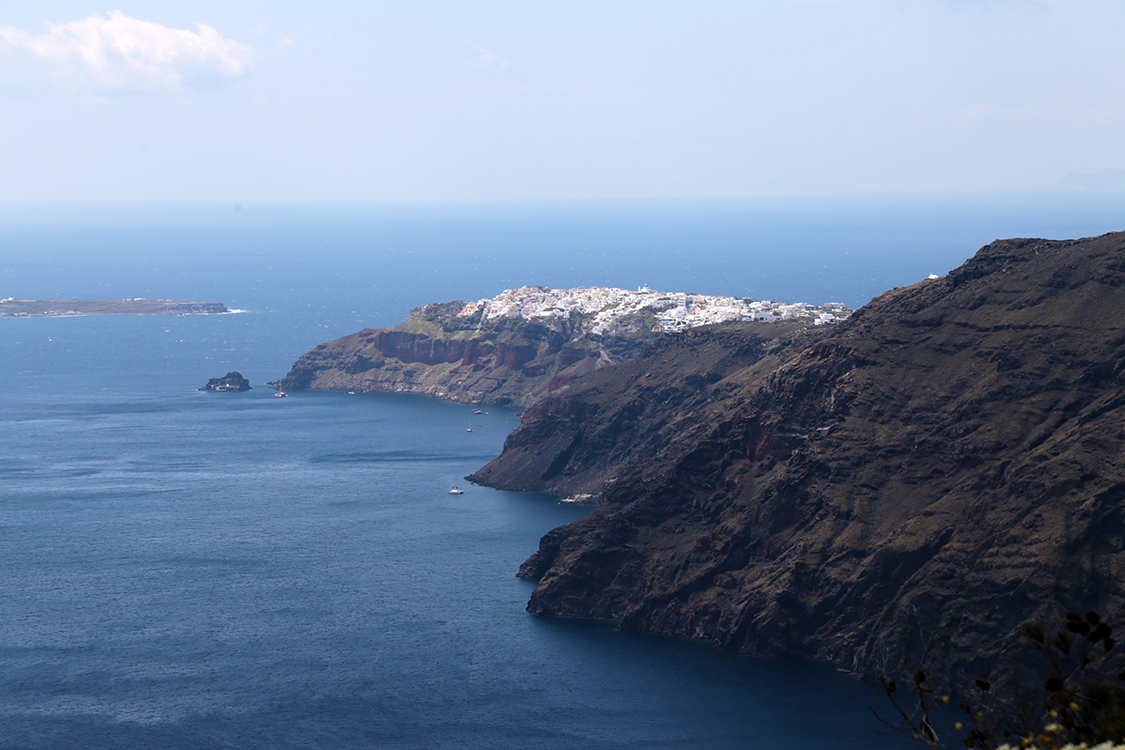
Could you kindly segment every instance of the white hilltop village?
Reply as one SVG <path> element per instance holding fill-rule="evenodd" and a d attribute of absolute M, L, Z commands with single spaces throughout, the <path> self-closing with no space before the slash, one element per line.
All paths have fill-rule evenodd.
<path fill-rule="evenodd" d="M 483 321 L 500 318 L 567 318 L 573 312 L 593 316 L 590 334 L 601 335 L 608 333 L 621 318 L 646 309 L 652 310 L 657 322 L 654 330 L 673 332 L 695 327 L 731 321 L 750 321 L 769 322 L 790 319 L 803 319 L 814 325 L 834 324 L 847 318 L 852 311 L 840 303 L 813 305 L 802 302 L 784 303 L 746 298 L 660 292 L 644 286 L 635 291 L 605 287 L 557 289 L 541 286 L 526 286 L 516 289 L 506 290 L 495 297 L 467 303 L 457 316 L 469 316 L 481 309 Z"/>

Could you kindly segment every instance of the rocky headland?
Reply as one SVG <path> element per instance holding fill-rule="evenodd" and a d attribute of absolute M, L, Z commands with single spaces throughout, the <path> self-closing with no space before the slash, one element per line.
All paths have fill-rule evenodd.
<path fill-rule="evenodd" d="M 762 328 L 764 323 L 785 321 L 818 328 L 844 320 L 851 311 L 836 303 L 821 306 L 677 293 L 663 293 L 643 288 L 635 292 L 610 288 L 551 289 L 546 287 L 524 287 L 474 302 L 458 301 L 415 308 L 401 325 L 383 329 L 367 329 L 318 346 L 300 358 L 286 376 L 272 386 L 288 390 L 386 391 L 419 393 L 464 403 L 525 406 L 544 394 L 560 390 L 577 379 L 606 366 L 631 360 L 668 334 L 731 321 L 752 321 Z"/>
<path fill-rule="evenodd" d="M 1029 661 L 1016 629 L 1026 620 L 1055 618 L 1068 609 L 1121 612 L 1125 594 L 1125 233 L 1074 241 L 1010 240 L 990 244 L 949 275 L 887 292 L 835 327 L 766 330 L 745 324 L 695 330 L 662 340 L 627 362 L 606 367 L 531 405 L 499 456 L 471 479 L 506 489 L 595 495 L 602 503 L 590 516 L 549 532 L 519 574 L 539 581 L 527 609 L 540 615 L 610 618 L 626 629 L 702 638 L 747 655 L 816 657 L 849 666 L 861 674 L 898 676 L 924 665 L 949 682 L 991 674 L 1008 680 Z"/>

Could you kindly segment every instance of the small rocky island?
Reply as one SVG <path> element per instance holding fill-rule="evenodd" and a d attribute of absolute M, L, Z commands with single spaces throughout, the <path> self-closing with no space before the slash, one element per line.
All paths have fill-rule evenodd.
<path fill-rule="evenodd" d="M 220 378 L 211 378 L 205 386 L 198 389 L 199 391 L 216 392 L 241 392 L 251 390 L 250 382 L 237 371 L 232 371 Z"/>
<path fill-rule="evenodd" d="M 162 300 L 151 300 L 139 298 L 116 300 L 83 300 L 17 299 L 10 297 L 0 299 L 0 318 L 59 317 L 98 315 L 189 315 L 230 313 L 229 309 L 220 303 Z"/>

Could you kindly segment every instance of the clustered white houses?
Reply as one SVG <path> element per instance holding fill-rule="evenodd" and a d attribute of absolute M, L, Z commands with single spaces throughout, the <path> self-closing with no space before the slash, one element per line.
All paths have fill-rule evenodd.
<path fill-rule="evenodd" d="M 506 290 L 495 297 L 469 303 L 459 312 L 459 316 L 469 316 L 481 309 L 483 321 L 504 317 L 537 318 L 566 318 L 573 312 L 594 316 L 590 332 L 596 335 L 604 334 L 621 318 L 648 308 L 654 312 L 659 330 L 673 332 L 688 328 L 736 320 L 768 322 L 796 318 L 804 319 L 815 325 L 832 324 L 844 319 L 852 312 L 840 303 L 813 305 L 801 302 L 792 304 L 732 297 L 660 292 L 643 287 L 635 291 L 605 287 L 557 289 L 541 286 L 526 286 L 516 289 Z"/>

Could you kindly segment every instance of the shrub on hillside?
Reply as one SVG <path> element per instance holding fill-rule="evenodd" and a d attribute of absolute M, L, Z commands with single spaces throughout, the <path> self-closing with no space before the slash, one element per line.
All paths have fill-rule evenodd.
<path fill-rule="evenodd" d="M 992 750 L 1125 750 L 1125 669 L 1112 632 L 1123 621 L 1109 621 L 1094 611 L 1067 613 L 1064 628 L 1050 633 L 1042 623 L 1025 623 L 1021 633 L 1045 658 L 1048 676 L 1034 696 L 1018 705 L 1012 698 L 997 699 L 991 682 L 977 678 L 967 701 L 953 701 L 949 695 L 939 695 L 925 671 L 918 669 L 909 688 L 901 691 L 894 680 L 880 681 L 899 718 L 890 725 L 909 732 L 928 747 L 945 749 L 959 747 Z M 907 704 L 900 698 L 902 694 L 910 695 Z"/>

